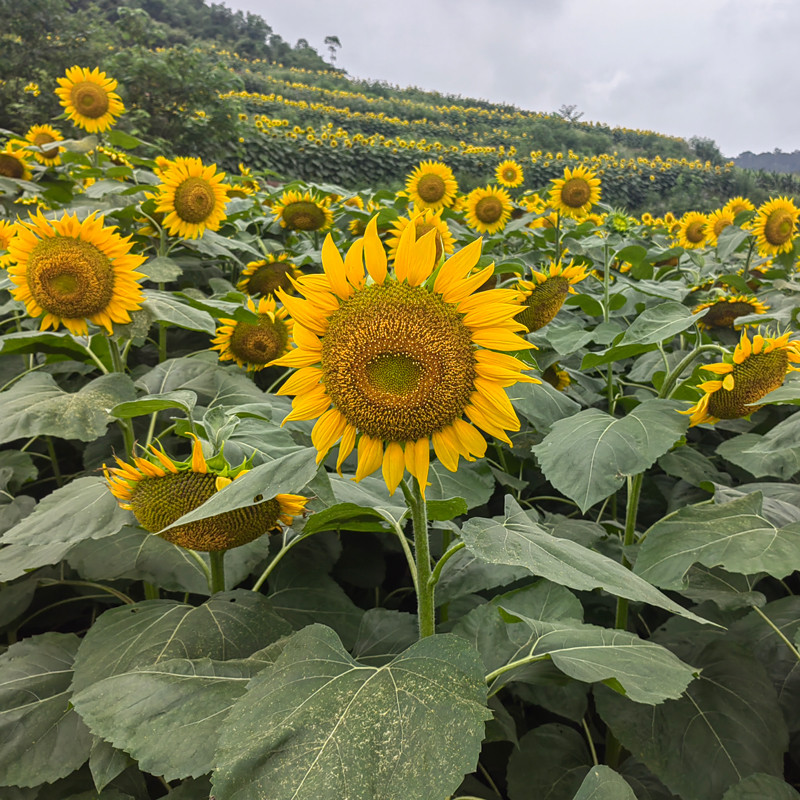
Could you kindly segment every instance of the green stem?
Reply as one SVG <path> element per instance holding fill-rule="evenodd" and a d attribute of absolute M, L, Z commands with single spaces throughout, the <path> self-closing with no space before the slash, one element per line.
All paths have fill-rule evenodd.
<path fill-rule="evenodd" d="M 419 593 L 417 570 L 415 560 L 408 540 L 403 529 L 402 524 L 407 517 L 408 512 L 406 512 L 406 516 L 402 517 L 399 522 L 388 516 L 382 515 L 391 526 L 401 545 L 409 568 L 415 592 Z"/>
<path fill-rule="evenodd" d="M 72 580 L 60 580 L 43 578 L 38 582 L 43 586 L 65 585 L 70 586 L 82 586 L 99 589 L 115 597 L 125 604 L 133 604 L 135 601 L 127 595 L 120 591 L 112 587 L 90 581 Z"/>
<path fill-rule="evenodd" d="M 63 480 L 62 475 L 51 436 L 46 436 L 45 440 L 53 471 L 54 476 L 56 483 L 59 488 L 63 485 Z"/>
<path fill-rule="evenodd" d="M 185 552 L 189 554 L 199 565 L 209 585 L 211 580 L 211 573 L 209 567 L 199 553 L 189 548 L 184 548 Z"/>
<path fill-rule="evenodd" d="M 258 592 L 271 573 L 290 549 L 298 542 L 302 540 L 302 537 L 297 537 L 288 544 L 283 543 L 280 550 L 272 561 L 268 565 L 262 573 L 251 589 L 251 591 Z"/>
<path fill-rule="evenodd" d="M 451 557 L 466 546 L 464 542 L 457 542 L 444 553 L 435 566 L 429 578 L 429 583 L 433 587 L 437 586 L 443 567 Z"/>
<path fill-rule="evenodd" d="M 430 583 L 431 574 L 430 549 L 428 533 L 426 500 L 421 490 L 418 480 L 414 477 L 411 490 L 403 480 L 400 484 L 408 507 L 411 513 L 413 528 L 415 557 L 417 574 L 417 601 L 420 638 L 435 634 L 435 618 L 434 595 L 435 586 Z"/>
<path fill-rule="evenodd" d="M 593 762 L 595 766 L 599 765 L 599 761 L 592 737 L 587 723 L 585 717 L 580 721 L 584 730 L 591 754 Z"/>
<path fill-rule="evenodd" d="M 800 653 L 796 647 L 791 642 L 780 629 L 761 609 L 756 606 L 753 606 L 754 611 L 767 623 L 786 645 L 798 661 L 800 661 Z"/>
<path fill-rule="evenodd" d="M 110 372 L 103 363 L 95 353 L 91 349 L 90 343 L 83 346 L 87 353 L 97 366 L 103 374 L 107 374 Z"/>
<path fill-rule="evenodd" d="M 160 591 L 158 586 L 147 581 L 143 581 L 144 595 L 146 600 L 156 600 L 160 599 Z"/>
<path fill-rule="evenodd" d="M 673 392 L 676 383 L 683 371 L 700 355 L 705 352 L 715 351 L 724 353 L 726 351 L 718 345 L 712 344 L 701 345 L 687 355 L 665 378 L 658 396 L 661 399 L 669 399 Z"/>
<path fill-rule="evenodd" d="M 210 551 L 209 556 L 211 569 L 209 588 L 212 595 L 216 593 L 225 591 L 224 558 L 226 550 L 219 551 Z"/>
<path fill-rule="evenodd" d="M 487 684 L 491 685 L 496 679 L 502 675 L 519 667 L 534 663 L 549 658 L 549 654 L 529 655 L 508 663 L 494 670 L 486 675 L 484 679 Z M 496 693 L 492 691 L 490 696 Z"/>
<path fill-rule="evenodd" d="M 122 431 L 126 454 L 129 460 L 133 454 L 135 438 L 132 418 L 123 419 L 117 420 Z M 122 355 L 116 341 L 109 336 L 107 339 L 112 362 L 113 371 L 124 374 L 126 370 L 125 360 Z"/>
<path fill-rule="evenodd" d="M 623 547 L 629 547 L 634 545 L 636 520 L 643 481 L 644 473 L 640 473 L 627 479 L 628 491 Z M 615 628 L 624 630 L 628 627 L 628 610 L 629 602 L 627 598 L 617 597 Z M 622 565 L 630 570 L 631 564 L 623 552 Z"/>
<path fill-rule="evenodd" d="M 743 280 L 747 280 L 749 276 L 749 272 L 753 253 L 755 249 L 756 240 L 751 236 L 749 243 L 749 248 L 745 264 L 743 271 Z"/>
<path fill-rule="evenodd" d="M 558 263 L 561 257 L 561 216 L 560 212 L 556 212 L 555 241 L 555 262 Z"/>

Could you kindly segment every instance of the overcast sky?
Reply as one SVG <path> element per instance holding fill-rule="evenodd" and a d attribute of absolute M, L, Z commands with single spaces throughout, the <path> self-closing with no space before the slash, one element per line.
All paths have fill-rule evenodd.
<path fill-rule="evenodd" d="M 551 112 L 566 104 L 575 104 L 585 120 L 685 137 L 695 135 L 715 139 L 724 155 L 732 157 L 743 151 L 800 150 L 800 106 L 796 92 L 800 47 L 800 2 L 796 0 L 491 0 L 335 0 L 223 0 L 229 8 L 259 13 L 279 36 L 293 44 L 301 37 L 326 57 L 325 36 L 338 35 L 342 46 L 335 63 L 353 76 L 511 104 L 525 110 Z"/>

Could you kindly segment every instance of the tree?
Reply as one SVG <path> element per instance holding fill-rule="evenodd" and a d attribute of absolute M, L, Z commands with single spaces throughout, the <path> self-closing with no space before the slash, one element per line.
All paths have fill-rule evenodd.
<path fill-rule="evenodd" d="M 325 36 L 324 43 L 328 48 L 330 55 L 330 62 L 335 65 L 337 54 L 337 49 L 341 47 L 341 42 L 337 36 Z"/>
<path fill-rule="evenodd" d="M 556 112 L 558 116 L 571 123 L 577 122 L 584 116 L 583 112 L 577 112 L 577 104 L 562 104 L 558 111 Z"/>

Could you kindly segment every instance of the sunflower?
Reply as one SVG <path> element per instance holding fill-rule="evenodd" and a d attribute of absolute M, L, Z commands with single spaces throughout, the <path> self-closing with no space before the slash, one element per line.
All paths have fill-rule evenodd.
<path fill-rule="evenodd" d="M 582 164 L 572 169 L 565 167 L 563 179 L 553 179 L 553 186 L 549 194 L 550 203 L 553 208 L 565 216 L 578 219 L 588 214 L 592 206 L 599 201 L 601 193 L 600 179 Z"/>
<path fill-rule="evenodd" d="M 447 224 L 441 217 L 441 211 L 435 211 L 427 209 L 419 214 L 414 214 L 412 218 L 398 217 L 394 222 L 386 243 L 389 249 L 389 259 L 394 259 L 404 231 L 409 225 L 413 224 L 416 232 L 416 239 L 420 238 L 432 230 L 436 230 L 436 254 L 435 258 L 437 265 L 443 255 L 451 255 L 455 250 L 455 240 L 451 233 Z"/>
<path fill-rule="evenodd" d="M 546 325 L 556 316 L 568 294 L 576 294 L 573 286 L 587 277 L 586 268 L 571 261 L 565 266 L 560 262 L 551 261 L 547 272 L 533 271 L 533 281 L 518 281 L 517 288 L 523 295 L 523 310 L 516 315 L 516 319 L 530 332 L 538 330 Z"/>
<path fill-rule="evenodd" d="M 19 140 L 10 140 L 6 144 L 3 150 L 0 150 L 0 177 L 5 177 L 20 180 L 29 180 L 32 176 L 29 159 L 29 153 L 26 149 L 26 143 Z"/>
<path fill-rule="evenodd" d="M 302 194 L 298 191 L 290 190 L 282 194 L 277 204 L 271 209 L 276 219 L 280 221 L 281 227 L 291 230 L 308 231 L 324 231 L 332 226 L 333 218 L 330 208 L 330 197 L 320 198 L 308 191 Z"/>
<path fill-rule="evenodd" d="M 211 350 L 220 350 L 220 361 L 231 360 L 248 371 L 259 371 L 288 350 L 291 337 L 292 321 L 287 318 L 286 308 L 277 309 L 274 297 L 260 298 L 257 307 L 251 298 L 247 298 L 247 308 L 259 316 L 258 322 L 252 323 L 223 318 L 219 321 L 223 324 L 217 329 Z"/>
<path fill-rule="evenodd" d="M 506 352 L 533 347 L 515 333 L 523 327 L 512 319 L 519 309 L 517 291 L 500 288 L 475 294 L 493 272 L 492 265 L 469 277 L 480 256 L 480 240 L 474 241 L 447 260 L 435 273 L 436 234 L 432 230 L 417 240 L 414 226 L 407 226 L 399 241 L 392 275 L 387 272 L 387 257 L 373 217 L 363 239 L 356 240 L 343 260 L 329 235 L 322 248 L 323 276 L 305 276 L 296 283 L 305 300 L 277 292 L 295 321 L 294 340 L 298 346 L 274 363 L 298 369 L 277 393 L 296 396 L 286 421 L 319 418 L 311 434 L 320 462 L 340 438 L 337 469 L 353 450 L 359 433 L 356 481 L 381 468 L 387 486 L 392 494 L 408 469 L 424 490 L 428 477 L 430 445 L 447 470 L 456 471 L 460 456 L 470 460 L 484 455 L 487 443 L 473 425 L 510 444 L 505 430 L 519 430 L 519 421 L 503 389 L 519 381 L 538 382 L 522 374 L 529 367 Z M 371 281 L 366 279 L 362 257 Z"/>
<path fill-rule="evenodd" d="M 752 222 L 752 230 L 756 237 L 758 253 L 763 256 L 772 256 L 791 251 L 793 244 L 793 240 L 800 211 L 788 197 L 772 198 L 757 209 L 757 213 Z"/>
<path fill-rule="evenodd" d="M 178 157 L 173 161 L 169 161 L 161 168 L 160 175 L 161 181 L 155 194 L 149 195 L 156 200 L 156 211 L 165 214 L 164 226 L 171 235 L 194 239 L 200 237 L 206 229 L 217 231 L 226 218 L 225 208 L 228 188 L 223 182 L 226 173 L 217 171 L 215 164 L 204 166 L 199 158 Z"/>
<path fill-rule="evenodd" d="M 739 214 L 748 211 L 755 211 L 755 206 L 750 200 L 739 196 L 731 198 L 723 207 L 723 210 L 730 212 L 734 218 Z"/>
<path fill-rule="evenodd" d="M 105 72 L 100 72 L 98 67 L 90 71 L 82 67 L 74 66 L 66 70 L 66 77 L 56 79 L 60 87 L 55 90 L 61 105 L 65 108 L 67 116 L 74 124 L 90 133 L 99 133 L 108 129 L 116 122 L 116 118 L 125 111 L 121 98 L 114 91 L 117 87 L 117 81 L 107 77 Z"/>
<path fill-rule="evenodd" d="M 293 291 L 291 280 L 300 277 L 300 272 L 296 265 L 290 260 L 287 253 L 283 252 L 278 254 L 268 254 L 265 259 L 248 262 L 237 285 L 237 289 L 249 295 L 274 295 L 275 291 L 279 288 L 289 292 Z"/>
<path fill-rule="evenodd" d="M 692 211 L 685 214 L 679 221 L 677 235 L 679 245 L 686 249 L 697 249 L 702 248 L 708 243 L 708 216 L 699 212 Z"/>
<path fill-rule="evenodd" d="M 48 166 L 56 166 L 61 164 L 60 152 L 63 148 L 56 146 L 50 147 L 49 144 L 64 140 L 63 137 L 53 126 L 45 125 L 33 125 L 25 135 L 25 140 L 32 145 L 34 145 L 37 149 L 33 151 L 34 158 L 41 164 Z"/>
<path fill-rule="evenodd" d="M 708 313 L 697 323 L 701 329 L 718 328 L 723 327 L 732 328 L 737 317 L 749 314 L 764 314 L 770 308 L 753 297 L 749 297 L 745 295 L 723 295 L 707 302 L 700 304 L 692 310 L 695 314 L 704 309 L 709 309 Z M 734 326 L 738 329 L 742 326 Z"/>
<path fill-rule="evenodd" d="M 488 186 L 484 188 L 477 188 L 471 191 L 467 197 L 466 220 L 468 225 L 480 233 L 494 234 L 502 230 L 510 218 L 513 206 L 509 194 L 505 189 Z"/>
<path fill-rule="evenodd" d="M 9 274 L 16 288 L 12 290 L 13 298 L 26 304 L 27 312 L 33 317 L 42 316 L 41 329 L 58 328 L 61 323 L 74 335 L 87 335 L 89 321 L 113 333 L 112 323 L 130 323 L 129 311 L 138 310 L 143 299 L 141 288 L 137 281 L 145 276 L 135 271 L 146 258 L 131 253 L 130 237 L 122 238 L 113 227 L 104 227 L 104 218 L 93 213 L 81 222 L 77 217 L 66 214 L 59 220 L 47 220 L 40 211 L 27 222 L 17 222 L 14 238 L 9 242 L 9 256 L 16 264 L 9 267 Z"/>
<path fill-rule="evenodd" d="M 799 370 L 793 364 L 800 362 L 800 340 L 789 340 L 793 334 L 788 332 L 778 337 L 767 337 L 757 334 L 750 340 L 744 331 L 732 357 L 732 362 L 722 362 L 701 367 L 725 378 L 707 381 L 697 386 L 705 393 L 696 404 L 689 409 L 680 413 L 691 415 L 690 426 L 705 423 L 714 423 L 722 419 L 735 419 L 748 416 L 762 406 L 752 405 L 766 395 L 781 386 L 787 373 Z"/>
<path fill-rule="evenodd" d="M 458 185 L 450 168 L 445 164 L 433 161 L 423 161 L 411 172 L 406 181 L 406 191 L 410 200 L 419 208 L 436 210 L 453 205 L 458 189 Z"/>
<path fill-rule="evenodd" d="M 504 160 L 495 168 L 495 176 L 498 183 L 502 186 L 508 188 L 514 188 L 521 185 L 524 180 L 523 168 L 516 161 L 510 160 Z"/>
<path fill-rule="evenodd" d="M 716 246 L 721 232 L 727 227 L 734 224 L 734 214 L 729 210 L 722 208 L 711 212 L 708 216 L 707 230 L 709 246 Z"/>
<path fill-rule="evenodd" d="M 354 237 L 362 237 L 365 233 L 369 218 L 381 210 L 382 206 L 373 200 L 369 200 L 363 210 L 369 213 L 370 217 L 361 215 L 355 216 L 348 222 L 348 229 Z M 391 226 L 382 223 L 377 226 L 380 233 L 386 232 Z"/>
<path fill-rule="evenodd" d="M 192 550 L 207 551 L 227 550 L 250 542 L 267 532 L 279 529 L 279 522 L 290 526 L 294 516 L 302 514 L 308 499 L 300 495 L 280 494 L 264 502 L 257 496 L 252 506 L 237 509 L 160 532 L 182 516 L 198 507 L 216 493 L 248 471 L 246 463 L 238 467 L 231 467 L 221 454 L 207 460 L 203 456 L 200 440 L 194 436 L 192 455 L 188 461 L 175 461 L 164 452 L 151 445 L 146 457 L 134 457 L 132 465 L 116 458 L 118 466 L 110 468 L 104 465 L 104 471 L 110 490 L 122 508 L 131 510 L 141 526 L 150 533 L 158 533 L 172 543 Z"/>
<path fill-rule="evenodd" d="M 556 362 L 545 369 L 542 375 L 542 380 L 555 388 L 558 392 L 564 392 L 571 384 L 571 380 L 569 374 L 564 370 L 559 368 Z"/>
<path fill-rule="evenodd" d="M 0 252 L 9 250 L 8 249 L 9 244 L 15 233 L 15 224 L 5 220 L 0 220 Z M 4 254 L 0 254 L 0 267 L 6 267 L 11 261 L 10 256 L 6 253 Z"/>

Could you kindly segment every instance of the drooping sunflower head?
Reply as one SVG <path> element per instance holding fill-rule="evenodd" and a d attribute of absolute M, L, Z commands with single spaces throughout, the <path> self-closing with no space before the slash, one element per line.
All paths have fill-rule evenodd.
<path fill-rule="evenodd" d="M 800 211 L 789 197 L 780 197 L 771 199 L 758 208 L 756 216 L 752 222 L 752 230 L 756 237 L 758 252 L 764 256 L 772 256 L 787 252 L 792 249 L 797 224 Z"/>
<path fill-rule="evenodd" d="M 468 225 L 478 232 L 492 234 L 499 232 L 504 228 L 510 218 L 513 207 L 510 196 L 505 189 L 489 186 L 485 188 L 476 188 L 467 195 L 466 220 Z"/>
<path fill-rule="evenodd" d="M 26 305 L 27 312 L 33 317 L 42 317 L 41 329 L 58 328 L 61 323 L 73 334 L 86 335 L 89 321 L 112 332 L 114 323 L 127 323 L 131 321 L 129 312 L 140 308 L 143 297 L 138 281 L 145 276 L 134 271 L 145 261 L 144 257 L 131 253 L 130 237 L 123 238 L 116 233 L 116 227 L 105 227 L 103 217 L 92 214 L 81 222 L 77 217 L 66 214 L 59 220 L 47 220 L 40 211 L 26 222 L 17 222 L 14 236 L 9 244 L 9 255 L 14 264 L 9 267 L 9 274 L 16 288 L 12 289 L 12 296 Z"/>
<path fill-rule="evenodd" d="M 552 188 L 549 195 L 551 206 L 563 215 L 575 219 L 579 219 L 589 213 L 593 205 L 599 201 L 601 194 L 601 182 L 597 175 L 582 164 L 572 169 L 566 166 L 563 179 L 554 179 Z"/>
<path fill-rule="evenodd" d="M 394 493 L 406 470 L 426 487 L 431 444 L 444 467 L 455 472 L 460 456 L 471 460 L 485 454 L 486 442 L 475 426 L 507 442 L 506 430 L 518 430 L 519 423 L 503 389 L 519 381 L 535 381 L 522 373 L 528 366 L 507 353 L 532 347 L 516 334 L 523 327 L 513 319 L 519 310 L 517 291 L 502 288 L 476 293 L 494 271 L 492 265 L 472 274 L 480 256 L 480 240 L 473 241 L 435 270 L 436 235 L 433 229 L 418 239 L 413 225 L 406 226 L 398 244 L 392 273 L 373 217 L 363 238 L 355 241 L 343 258 L 329 235 L 322 248 L 323 276 L 305 276 L 296 281 L 301 298 L 278 292 L 295 321 L 294 338 L 297 347 L 274 363 L 298 369 L 277 393 L 294 396 L 293 409 L 286 420 L 319 418 L 311 434 L 320 461 L 340 439 L 337 469 L 358 444 L 357 481 L 381 467 L 388 488 Z"/>
<path fill-rule="evenodd" d="M 723 210 L 730 212 L 734 218 L 739 214 L 748 211 L 755 211 L 755 206 L 751 201 L 741 196 L 737 196 L 732 198 L 723 206 Z"/>
<path fill-rule="evenodd" d="M 701 329 L 718 328 L 722 327 L 739 329 L 741 325 L 735 325 L 736 317 L 752 314 L 764 314 L 769 308 L 756 298 L 743 295 L 723 295 L 714 299 L 699 305 L 693 309 L 693 313 L 697 313 L 702 310 L 708 308 L 707 314 L 697 323 Z"/>
<path fill-rule="evenodd" d="M 134 457 L 131 464 L 117 458 L 117 467 L 103 467 L 110 489 L 122 508 L 131 510 L 139 523 L 145 530 L 159 535 L 174 544 L 197 551 L 221 551 L 244 545 L 266 533 L 280 528 L 279 522 L 290 526 L 294 516 L 302 514 L 309 498 L 291 494 L 279 494 L 265 502 L 261 496 L 254 497 L 252 505 L 162 531 L 184 515 L 200 506 L 216 493 L 248 471 L 247 463 L 233 468 L 221 454 L 209 459 L 204 458 L 201 441 L 194 436 L 191 458 L 186 461 L 176 461 L 152 444 L 144 457 Z"/>
<path fill-rule="evenodd" d="M 164 226 L 170 234 L 189 239 L 199 238 L 206 229 L 217 231 L 226 218 L 225 205 L 228 199 L 228 188 L 223 182 L 226 173 L 217 171 L 215 164 L 205 166 L 199 158 L 179 157 L 160 168 L 161 181 L 155 193 L 150 195 L 156 200 L 156 211 L 165 214 Z"/>
<path fill-rule="evenodd" d="M 576 294 L 573 286 L 587 277 L 585 266 L 576 265 L 571 260 L 567 265 L 551 261 L 546 272 L 533 271 L 532 281 L 518 281 L 517 288 L 523 295 L 522 303 L 524 307 L 515 317 L 530 332 L 536 331 L 548 324 L 556 315 L 562 306 L 568 294 Z"/>
<path fill-rule="evenodd" d="M 26 149 L 27 142 L 23 142 L 19 140 L 9 140 L 0 152 L 0 177 L 12 178 L 18 180 L 30 180 L 32 176 L 29 159 L 30 152 Z"/>
<path fill-rule="evenodd" d="M 253 195 L 261 188 L 259 182 L 253 177 L 251 169 L 240 162 L 238 166 L 240 175 L 236 176 L 232 176 L 232 184 L 228 189 L 228 193 L 229 197 L 245 198 Z"/>
<path fill-rule="evenodd" d="M 441 218 L 441 211 L 435 211 L 427 209 L 417 215 L 412 211 L 409 217 L 398 217 L 393 224 L 387 243 L 390 259 L 394 259 L 404 231 L 410 225 L 414 226 L 416 239 L 419 239 L 430 231 L 435 231 L 434 237 L 436 242 L 435 261 L 437 265 L 443 256 L 452 254 L 455 247 L 455 240 L 449 229 L 446 221 Z"/>
<path fill-rule="evenodd" d="M 495 176 L 498 183 L 502 186 L 508 188 L 514 188 L 521 185 L 524 180 L 523 170 L 520 164 L 512 160 L 504 160 L 495 168 Z"/>
<path fill-rule="evenodd" d="M 409 175 L 406 180 L 406 191 L 411 201 L 420 209 L 431 209 L 435 210 L 452 206 L 458 191 L 458 185 L 451 169 L 445 164 L 434 161 L 422 161 Z"/>
<path fill-rule="evenodd" d="M 692 211 L 685 214 L 678 223 L 678 244 L 686 249 L 697 249 L 705 247 L 708 242 L 708 216 L 699 212 Z"/>
<path fill-rule="evenodd" d="M 247 299 L 247 308 L 259 317 L 258 322 L 246 322 L 223 318 L 210 348 L 220 352 L 220 361 L 231 360 L 248 371 L 259 371 L 288 350 L 291 339 L 292 320 L 288 319 L 286 308 L 277 308 L 274 296 L 260 298 L 257 307 L 251 298 Z"/>
<path fill-rule="evenodd" d="M 571 384 L 571 380 L 569 374 L 564 370 L 559 368 L 557 361 L 545 369 L 542 374 L 542 380 L 555 388 L 558 392 L 564 392 Z"/>
<path fill-rule="evenodd" d="M 772 337 L 756 334 L 751 341 L 744 330 L 731 359 L 701 367 L 716 374 L 721 378 L 699 384 L 697 388 L 705 392 L 699 401 L 689 409 L 679 413 L 690 414 L 690 426 L 705 423 L 714 423 L 722 419 L 736 419 L 748 416 L 760 408 L 757 401 L 782 385 L 787 372 L 800 369 L 794 365 L 800 362 L 800 340 L 791 340 L 792 334 L 788 332 L 780 336 Z"/>
<path fill-rule="evenodd" d="M 32 151 L 37 162 L 46 166 L 56 166 L 62 163 L 60 155 L 62 149 L 56 143 L 63 140 L 63 136 L 53 126 L 45 125 L 33 125 L 25 135 L 25 140 L 30 144 L 38 148 Z"/>
<path fill-rule="evenodd" d="M 317 196 L 310 191 L 303 193 L 293 190 L 283 192 L 277 203 L 271 210 L 282 227 L 290 230 L 312 232 L 326 230 L 332 226 L 333 216 L 330 207 L 330 198 Z"/>
<path fill-rule="evenodd" d="M 55 90 L 61 104 L 65 109 L 67 116 L 74 124 L 90 133 L 101 133 L 114 125 L 118 116 L 124 113 L 125 109 L 120 96 L 114 91 L 117 87 L 117 81 L 107 76 L 97 68 L 90 70 L 78 66 L 74 66 L 66 70 L 66 76 L 57 79 L 60 88 Z"/>
<path fill-rule="evenodd" d="M 249 295 L 256 296 L 272 296 L 279 288 L 289 292 L 293 292 L 292 280 L 299 277 L 300 271 L 285 252 L 268 254 L 264 259 L 250 262 L 246 266 L 237 285 L 237 289 Z"/>

